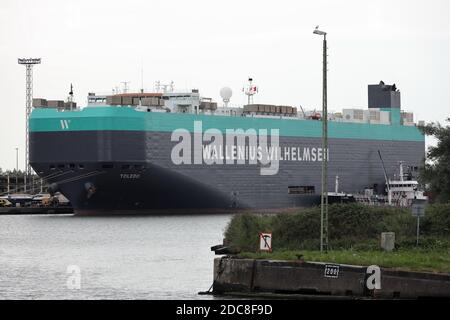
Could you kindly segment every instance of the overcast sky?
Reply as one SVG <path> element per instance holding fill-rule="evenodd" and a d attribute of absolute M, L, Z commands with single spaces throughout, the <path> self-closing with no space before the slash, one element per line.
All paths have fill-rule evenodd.
<path fill-rule="evenodd" d="M 166 84 L 173 80 L 177 90 L 199 88 L 202 95 L 219 100 L 219 89 L 226 85 L 233 89 L 232 104 L 242 104 L 245 100 L 242 90 L 248 76 L 252 76 L 260 91 L 254 102 L 292 105 L 312 109 L 321 107 L 321 37 L 311 34 L 316 25 L 328 32 L 329 61 L 328 100 L 329 110 L 336 111 L 350 107 L 367 108 L 367 84 L 378 83 L 381 79 L 390 84 L 395 83 L 402 93 L 402 109 L 414 112 L 415 120 L 442 121 L 449 116 L 450 68 L 450 1 L 386 1 L 382 0 L 360 1 L 296 1 L 192 0 L 162 1 L 138 0 L 116 1 L 77 0 L 73 1 L 0 0 L 0 168 L 15 168 L 15 147 L 20 147 L 19 168 L 24 168 L 25 122 L 25 68 L 17 64 L 18 57 L 42 57 L 42 64 L 34 68 L 34 96 L 50 99 L 65 99 L 72 82 L 78 104 L 85 105 L 88 92 L 109 92 L 123 81 L 130 81 L 130 88 L 138 90 L 141 86 L 141 69 L 144 68 L 144 87 L 151 92 L 157 79 Z"/>

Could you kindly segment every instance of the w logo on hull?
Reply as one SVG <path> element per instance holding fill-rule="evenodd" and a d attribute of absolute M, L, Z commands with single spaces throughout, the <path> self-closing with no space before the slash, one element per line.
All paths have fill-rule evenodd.
<path fill-rule="evenodd" d="M 64 131 L 64 129 L 69 129 L 69 126 L 70 120 L 60 120 L 61 127 Z"/>

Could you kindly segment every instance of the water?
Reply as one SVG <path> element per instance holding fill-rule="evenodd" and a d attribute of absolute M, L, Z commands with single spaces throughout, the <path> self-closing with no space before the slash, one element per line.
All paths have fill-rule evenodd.
<path fill-rule="evenodd" d="M 210 251 L 210 246 L 221 243 L 226 225 L 232 215 L 100 217 L 77 217 L 65 215 L 63 216 L 0 216 L 0 299 L 190 299 L 209 298 L 196 294 L 200 291 L 206 291 L 212 283 L 214 253 Z M 68 289 L 68 279 L 75 277 L 66 271 L 71 264 L 80 269 L 81 289 Z M 69 281 L 73 286 L 77 282 Z"/>

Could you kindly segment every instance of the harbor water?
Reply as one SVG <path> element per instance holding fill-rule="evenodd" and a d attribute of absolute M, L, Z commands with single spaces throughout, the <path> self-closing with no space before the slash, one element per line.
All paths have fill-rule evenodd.
<path fill-rule="evenodd" d="M 10 216 L 0 216 L 0 299 L 189 299 L 210 298 L 210 296 L 199 296 L 198 292 L 207 290 L 212 283 L 214 253 L 209 250 L 211 246 L 222 242 L 223 232 L 232 215 L 156 216 L 133 216 L 79 217 L 70 215 Z"/>

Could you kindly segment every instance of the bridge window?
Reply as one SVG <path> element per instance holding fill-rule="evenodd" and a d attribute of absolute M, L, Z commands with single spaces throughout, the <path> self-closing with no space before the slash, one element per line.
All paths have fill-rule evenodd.
<path fill-rule="evenodd" d="M 313 186 L 288 186 L 288 194 L 314 194 L 315 192 L 315 187 Z"/>

